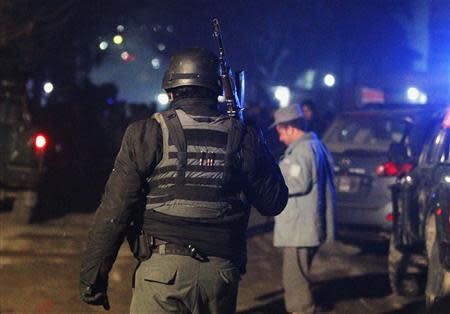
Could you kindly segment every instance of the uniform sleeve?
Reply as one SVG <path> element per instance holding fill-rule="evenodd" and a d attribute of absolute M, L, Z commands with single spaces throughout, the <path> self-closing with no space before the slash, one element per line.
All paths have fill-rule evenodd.
<path fill-rule="evenodd" d="M 288 197 L 288 190 L 280 170 L 277 164 L 268 149 L 261 133 L 253 127 L 248 127 L 242 143 L 243 167 L 246 178 L 244 188 L 244 193 L 248 200 L 262 215 L 271 216 L 277 215 L 283 210 L 286 205 Z"/>
<path fill-rule="evenodd" d="M 101 203 L 96 212 L 93 223 L 89 232 L 87 245 L 82 260 L 80 279 L 85 285 L 106 285 L 108 274 L 116 258 L 119 249 L 124 239 L 126 231 L 132 217 L 140 208 L 144 195 L 143 191 L 145 179 L 154 168 L 158 161 L 160 148 L 159 139 L 161 131 L 159 125 L 154 119 L 133 123 L 128 127 L 123 138 L 120 150 L 116 158 L 113 169 L 107 181 L 104 194 Z"/>
<path fill-rule="evenodd" d="M 315 167 L 312 154 L 296 149 L 282 162 L 290 162 L 285 165 L 286 169 L 286 173 L 284 177 L 289 190 L 289 196 L 297 196 L 304 195 L 310 192 L 313 184 L 313 171 L 315 171 Z"/>

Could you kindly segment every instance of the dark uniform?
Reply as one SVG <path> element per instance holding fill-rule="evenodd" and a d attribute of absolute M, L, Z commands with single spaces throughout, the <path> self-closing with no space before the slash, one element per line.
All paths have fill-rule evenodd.
<path fill-rule="evenodd" d="M 239 277 L 245 268 L 246 254 L 246 241 L 245 236 L 251 203 L 262 215 L 278 215 L 287 203 L 287 189 L 279 169 L 268 150 L 260 133 L 254 127 L 245 125 L 240 121 L 222 114 L 217 108 L 216 98 L 220 91 L 218 59 L 214 54 L 205 49 L 190 48 L 173 56 L 162 87 L 175 96 L 170 110 L 156 114 L 150 119 L 133 123 L 127 129 L 112 172 L 109 178 L 101 204 L 97 210 L 82 263 L 80 280 L 81 298 L 89 304 L 105 304 L 108 275 L 120 246 L 133 224 L 139 235 L 134 243 L 140 246 L 135 255 L 141 261 L 135 276 L 131 313 L 231 313 L 235 311 Z M 193 95 L 179 92 L 186 87 L 195 87 Z"/>

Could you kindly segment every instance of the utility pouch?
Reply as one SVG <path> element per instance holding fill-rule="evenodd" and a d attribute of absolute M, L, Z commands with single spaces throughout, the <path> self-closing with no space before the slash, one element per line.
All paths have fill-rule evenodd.
<path fill-rule="evenodd" d="M 419 232 L 419 227 L 420 223 L 418 203 L 416 197 L 415 189 L 412 187 L 395 187 L 392 189 L 393 195 L 393 209 L 394 221 L 393 228 L 394 242 L 397 249 L 401 251 L 414 249 L 420 246 L 422 242 Z"/>
<path fill-rule="evenodd" d="M 136 259 L 141 262 L 146 260 L 150 258 L 152 254 L 152 247 L 153 237 L 148 237 L 142 229 L 131 235 L 127 236 L 128 244 L 129 242 L 130 249 Z"/>

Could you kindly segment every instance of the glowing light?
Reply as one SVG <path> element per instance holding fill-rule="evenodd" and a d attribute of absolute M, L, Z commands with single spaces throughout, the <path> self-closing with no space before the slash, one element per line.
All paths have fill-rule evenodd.
<path fill-rule="evenodd" d="M 445 175 L 444 180 L 446 183 L 450 183 L 450 176 L 446 176 Z"/>
<path fill-rule="evenodd" d="M 407 91 L 407 96 L 410 101 L 414 101 L 414 102 L 419 100 L 420 94 L 421 94 L 418 88 L 414 87 L 409 87 Z"/>
<path fill-rule="evenodd" d="M 168 25 L 166 29 L 168 31 L 166 32 L 173 33 L 174 29 L 173 25 Z"/>
<path fill-rule="evenodd" d="M 125 28 L 124 27 L 123 25 L 118 25 L 116 29 L 117 29 L 118 32 L 123 32 Z"/>
<path fill-rule="evenodd" d="M 161 43 L 157 45 L 158 50 L 160 51 L 164 51 L 166 48 L 165 44 Z"/>
<path fill-rule="evenodd" d="M 290 91 L 288 87 L 282 86 L 278 86 L 274 88 L 274 96 L 279 102 L 280 107 L 284 107 L 288 106 L 290 99 Z"/>
<path fill-rule="evenodd" d="M 51 82 L 47 82 L 43 85 L 43 89 L 46 94 L 49 94 L 53 92 L 54 88 L 53 84 Z"/>
<path fill-rule="evenodd" d="M 121 59 L 125 61 L 129 58 L 129 53 L 126 51 L 125 51 L 121 53 Z"/>
<path fill-rule="evenodd" d="M 160 62 L 161 61 L 157 58 L 153 58 L 151 61 L 152 67 L 155 69 L 159 69 L 161 65 Z"/>
<path fill-rule="evenodd" d="M 333 76 L 335 75 L 330 74 L 326 74 L 323 79 L 324 84 L 328 87 L 333 87 L 335 85 L 336 81 L 335 77 Z"/>
<path fill-rule="evenodd" d="M 35 139 L 34 143 L 36 148 L 41 149 L 45 148 L 46 144 L 47 144 L 47 140 L 45 136 L 41 134 L 38 134 L 35 138 Z"/>
<path fill-rule="evenodd" d="M 161 29 L 161 25 L 158 24 L 153 26 L 153 31 L 156 32 L 160 31 Z"/>
<path fill-rule="evenodd" d="M 99 49 L 102 50 L 106 50 L 108 47 L 108 43 L 106 41 L 102 41 L 99 45 Z"/>
<path fill-rule="evenodd" d="M 123 37 L 121 35 L 117 35 L 113 37 L 113 42 L 117 45 L 121 45 L 123 42 Z"/>
<path fill-rule="evenodd" d="M 158 102 L 162 105 L 167 105 L 169 102 L 169 98 L 167 94 L 165 93 L 160 93 L 157 97 Z"/>

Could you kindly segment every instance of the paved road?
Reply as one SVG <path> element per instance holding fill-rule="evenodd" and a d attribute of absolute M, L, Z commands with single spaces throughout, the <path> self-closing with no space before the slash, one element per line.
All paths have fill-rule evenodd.
<path fill-rule="evenodd" d="M 71 214 L 58 219 L 28 226 L 14 226 L 8 223 L 9 213 L 1 212 L 0 217 L 0 313 L 88 313 L 103 312 L 102 308 L 87 306 L 78 300 L 78 275 L 80 260 L 80 253 L 84 244 L 92 214 Z M 332 307 L 331 313 L 423 313 L 423 299 L 403 300 L 389 297 L 385 251 L 378 249 L 362 250 L 357 247 L 337 242 L 322 248 L 313 264 L 312 277 L 315 282 L 314 293 L 319 302 L 326 303 Z M 238 302 L 238 313 L 244 314 L 257 313 L 284 314 L 280 271 L 281 261 L 279 252 L 271 246 L 272 232 L 258 229 L 253 232 L 248 245 L 249 253 L 248 272 L 242 279 Z M 110 294 L 111 313 L 127 313 L 131 296 L 131 277 L 136 264 L 124 243 L 110 277 Z M 256 216 L 251 218 L 253 226 L 266 220 Z"/>

